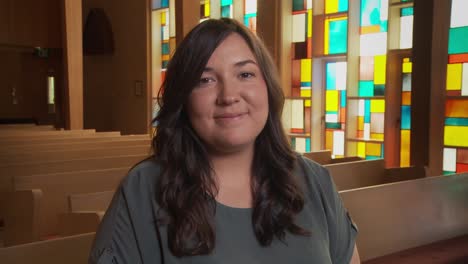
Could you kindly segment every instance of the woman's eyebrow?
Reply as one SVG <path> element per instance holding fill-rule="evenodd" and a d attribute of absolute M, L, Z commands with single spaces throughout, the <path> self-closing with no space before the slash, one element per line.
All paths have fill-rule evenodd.
<path fill-rule="evenodd" d="M 243 60 L 235 63 L 234 66 L 236 67 L 240 67 L 245 65 L 251 63 L 255 65 L 257 65 L 257 64 L 254 60 L 250 59 L 245 59 L 247 60 Z"/>

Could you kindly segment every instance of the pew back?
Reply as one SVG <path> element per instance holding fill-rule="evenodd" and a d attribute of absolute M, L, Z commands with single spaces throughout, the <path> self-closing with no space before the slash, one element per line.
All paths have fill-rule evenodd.
<path fill-rule="evenodd" d="M 403 250 L 462 235 L 468 233 L 468 173 L 457 175 L 434 177 L 413 180 L 351 190 L 341 191 L 340 194 L 353 219 L 360 228 L 357 243 L 361 257 L 363 261 L 386 255 Z"/>

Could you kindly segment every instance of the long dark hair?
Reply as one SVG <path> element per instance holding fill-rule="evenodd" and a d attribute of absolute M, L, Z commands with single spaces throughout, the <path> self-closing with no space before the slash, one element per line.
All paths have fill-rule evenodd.
<path fill-rule="evenodd" d="M 158 127 L 152 143 L 156 159 L 161 163 L 162 171 L 157 187 L 156 199 L 166 216 L 169 248 L 176 257 L 209 254 L 215 246 L 214 216 L 216 207 L 215 198 L 218 190 L 213 177 L 212 168 L 204 144 L 191 126 L 186 111 L 186 105 L 192 89 L 196 86 L 211 55 L 218 46 L 228 35 L 236 33 L 243 37 L 253 53 L 261 70 L 268 89 L 269 114 L 265 127 L 256 139 L 251 189 L 253 200 L 252 226 L 259 242 L 262 246 L 269 246 L 275 237 L 283 241 L 286 230 L 297 235 L 306 235 L 310 233 L 294 223 L 295 215 L 302 210 L 304 203 L 303 194 L 296 179 L 292 173 L 296 162 L 296 155 L 291 149 L 281 123 L 281 116 L 284 98 L 274 63 L 267 50 L 260 40 L 244 26 L 232 19 L 223 18 L 207 20 L 196 26 L 184 39 L 177 48 L 167 67 L 166 77 L 161 90 L 160 110 L 156 118 Z"/>

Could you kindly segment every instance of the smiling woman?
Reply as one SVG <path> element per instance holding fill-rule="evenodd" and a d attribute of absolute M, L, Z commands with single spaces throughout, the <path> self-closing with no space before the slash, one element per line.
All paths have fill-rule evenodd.
<path fill-rule="evenodd" d="M 258 38 L 242 25 L 232 19 L 206 20 L 193 29 L 179 45 L 168 65 L 159 114 L 156 118 L 158 129 L 153 140 L 154 155 L 134 167 L 119 188 L 100 226 L 90 257 L 90 263 L 344 263 L 359 262 L 355 245 L 356 229 L 346 211 L 327 171 L 319 165 L 295 153 L 291 150 L 280 120 L 284 99 L 273 62 L 266 49 Z"/>

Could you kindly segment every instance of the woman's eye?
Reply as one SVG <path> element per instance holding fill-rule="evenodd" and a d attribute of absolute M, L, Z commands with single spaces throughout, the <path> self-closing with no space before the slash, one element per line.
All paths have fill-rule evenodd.
<path fill-rule="evenodd" d="M 201 85 L 209 83 L 213 81 L 213 79 L 208 77 L 202 77 L 201 79 L 200 77 L 199 84 Z"/>
<path fill-rule="evenodd" d="M 255 76 L 253 73 L 249 72 L 244 72 L 240 74 L 240 77 L 245 79 L 250 78 Z"/>

